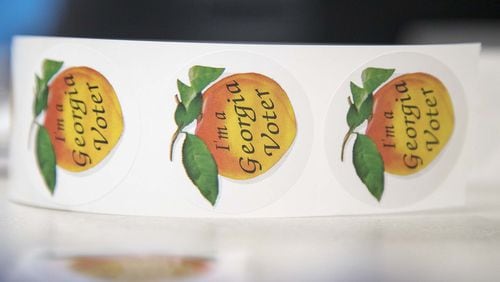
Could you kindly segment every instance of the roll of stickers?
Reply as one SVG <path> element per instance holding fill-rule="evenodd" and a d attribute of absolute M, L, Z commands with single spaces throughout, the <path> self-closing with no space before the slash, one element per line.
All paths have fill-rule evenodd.
<path fill-rule="evenodd" d="M 466 152 L 466 135 L 468 124 L 467 100 L 474 96 L 480 44 L 393 46 L 352 46 L 151 42 L 37 37 L 16 37 L 13 44 L 13 123 L 10 148 L 10 196 L 13 201 L 41 207 L 97 213 L 187 217 L 286 217 L 403 212 L 459 206 L 464 203 Z"/>

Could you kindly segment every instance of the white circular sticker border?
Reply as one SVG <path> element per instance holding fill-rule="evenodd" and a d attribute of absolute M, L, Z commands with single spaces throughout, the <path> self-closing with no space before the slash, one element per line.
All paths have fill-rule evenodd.
<path fill-rule="evenodd" d="M 37 163 L 35 143 L 35 133 L 30 133 L 30 147 L 26 152 L 25 163 L 30 179 L 37 191 L 50 201 L 62 206 L 76 206 L 86 204 L 100 199 L 115 189 L 126 177 L 132 168 L 139 148 L 141 136 L 140 132 L 141 124 L 140 111 L 133 92 L 133 85 L 127 84 L 127 79 L 116 68 L 113 62 L 101 53 L 89 47 L 75 43 L 64 43 L 45 51 L 38 61 L 39 63 L 33 67 L 33 75 L 41 73 L 44 60 L 51 60 L 64 62 L 58 73 L 72 67 L 85 67 L 95 70 L 106 79 L 114 90 L 121 111 L 123 122 L 123 130 L 117 142 L 108 154 L 95 166 L 83 171 L 77 172 L 68 171 L 57 164 L 55 186 L 52 192 L 45 182 L 43 174 Z M 90 104 L 86 110 L 91 111 Z"/>
<path fill-rule="evenodd" d="M 313 128 L 305 125 L 312 121 L 312 113 L 308 99 L 303 89 L 296 79 L 283 67 L 273 60 L 257 53 L 238 50 L 225 50 L 201 56 L 188 63 L 175 74 L 170 80 L 170 87 L 174 93 L 178 93 L 177 79 L 187 84 L 191 81 L 187 74 L 193 66 L 203 66 L 224 68 L 223 73 L 211 84 L 206 89 L 231 76 L 246 73 L 259 74 L 274 80 L 284 91 L 291 105 L 292 111 L 295 115 L 296 129 L 295 137 L 284 154 L 268 170 L 257 176 L 244 179 L 233 179 L 218 174 L 218 195 L 212 199 L 212 203 L 200 192 L 198 187 L 190 180 L 181 159 L 183 144 L 187 135 L 181 133 L 174 145 L 171 165 L 174 175 L 180 175 L 178 179 L 179 183 L 178 187 L 183 187 L 178 192 L 190 203 L 201 208 L 219 213 L 233 214 L 249 212 L 262 208 L 276 201 L 288 191 L 300 177 L 310 156 L 313 134 Z M 186 127 L 184 131 L 194 134 L 196 130 L 194 124 Z M 171 123 L 175 125 L 174 116 L 170 116 Z M 256 140 L 255 146 L 264 144 Z M 261 133 L 253 132 L 254 137 Z M 280 101 L 272 102 L 277 105 Z"/>
<path fill-rule="evenodd" d="M 371 206 L 382 208 L 401 208 L 415 203 L 425 198 L 438 189 L 440 184 L 449 174 L 460 155 L 464 143 L 467 122 L 465 98 L 463 87 L 451 70 L 441 62 L 434 58 L 424 54 L 412 52 L 396 52 L 380 56 L 362 66 L 352 73 L 341 86 L 332 99 L 327 115 L 325 145 L 328 161 L 332 172 L 346 191 L 355 198 Z M 353 147 L 359 133 L 364 136 L 370 116 L 353 130 L 352 134 L 346 134 L 350 130 L 347 120 L 347 114 L 351 103 L 354 103 L 351 82 L 362 88 L 363 86 L 363 71 L 368 68 L 374 68 L 388 70 L 386 80 L 373 91 L 374 97 L 380 89 L 393 80 L 406 74 L 427 73 L 441 81 L 447 90 L 449 95 L 451 111 L 455 113 L 451 122 L 452 126 L 448 141 L 440 148 L 440 152 L 420 171 L 406 175 L 396 175 L 383 170 L 382 175 L 375 169 L 369 177 L 382 180 L 378 180 L 379 184 L 366 184 L 357 173 L 353 158 Z M 420 109 L 422 117 L 425 113 L 425 109 Z M 345 135 L 348 136 L 345 143 L 345 149 L 343 145 Z M 374 110 L 377 99 L 374 98 Z"/>

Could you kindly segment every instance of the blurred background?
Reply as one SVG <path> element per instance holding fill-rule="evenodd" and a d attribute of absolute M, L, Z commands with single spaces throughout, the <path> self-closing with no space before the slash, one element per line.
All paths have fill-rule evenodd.
<path fill-rule="evenodd" d="M 472 1 L 458 0 L 435 1 L 429 0 L 409 1 L 391 0 L 387 1 L 321 0 L 258 0 L 248 1 L 226 0 L 203 0 L 139 1 L 127 0 L 115 1 L 81 0 L 66 1 L 60 0 L 0 0 L 0 173 L 5 174 L 9 120 L 8 109 L 8 98 L 10 90 L 10 45 L 12 36 L 19 34 L 123 39 L 244 42 L 264 42 L 354 44 L 440 43 L 480 41 L 486 50 L 500 48 L 500 0 L 480 0 Z"/>

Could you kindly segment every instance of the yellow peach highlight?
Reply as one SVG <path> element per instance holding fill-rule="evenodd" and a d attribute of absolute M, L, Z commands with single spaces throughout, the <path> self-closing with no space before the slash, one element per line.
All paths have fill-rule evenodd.
<path fill-rule="evenodd" d="M 99 72 L 88 67 L 71 67 L 58 74 L 49 84 L 49 95 L 44 124 L 49 133 L 56 155 L 57 165 L 68 171 L 75 172 L 85 171 L 95 166 L 105 159 L 118 142 L 123 132 L 123 119 L 121 107 L 114 89 L 107 79 Z"/>
<path fill-rule="evenodd" d="M 286 153 L 295 139 L 297 127 L 294 111 L 287 94 L 277 82 L 266 76 L 255 73 L 239 73 L 221 79 L 207 89 L 203 95 L 203 103 L 202 114 L 198 121 L 195 133 L 206 143 L 217 164 L 219 174 L 228 178 L 241 180 L 254 178 L 264 173 L 273 167 Z"/>
<path fill-rule="evenodd" d="M 366 134 L 375 142 L 384 162 L 384 168 L 386 172 L 397 175 L 408 175 L 416 173 L 427 167 L 440 153 L 449 140 L 454 128 L 454 115 L 453 106 L 447 89 L 439 79 L 429 74 L 423 73 L 408 73 L 395 78 L 379 89 L 374 95 L 373 115 L 367 126 Z"/>

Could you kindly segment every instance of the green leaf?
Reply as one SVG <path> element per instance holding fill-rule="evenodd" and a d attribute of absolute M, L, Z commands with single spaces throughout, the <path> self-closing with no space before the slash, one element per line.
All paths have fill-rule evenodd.
<path fill-rule="evenodd" d="M 364 89 L 356 85 L 355 83 L 351 82 L 350 83 L 350 89 L 352 94 L 353 100 L 354 105 L 356 110 L 360 111 L 361 106 L 365 100 L 366 100 L 370 93 L 365 91 Z"/>
<path fill-rule="evenodd" d="M 181 100 L 183 104 L 187 107 L 189 107 L 189 105 L 193 99 L 197 96 L 197 92 L 191 87 L 190 87 L 179 80 L 177 80 L 177 85 Z"/>
<path fill-rule="evenodd" d="M 63 62 L 46 59 L 43 61 L 42 72 L 43 73 L 42 78 L 35 74 L 36 82 L 35 93 L 34 114 L 36 118 L 47 106 L 48 100 L 48 83 L 51 78 L 62 68 Z"/>
<path fill-rule="evenodd" d="M 384 163 L 375 143 L 368 136 L 361 134 L 357 134 L 353 149 L 353 163 L 357 174 L 372 195 L 380 202 L 384 189 Z"/>
<path fill-rule="evenodd" d="M 59 71 L 63 64 L 63 62 L 61 61 L 56 61 L 48 59 L 45 59 L 43 63 L 43 77 L 42 77 L 46 84 L 47 83 L 48 83 L 51 78 Z"/>
<path fill-rule="evenodd" d="M 225 69 L 223 68 L 216 68 L 196 65 L 196 66 L 191 67 L 189 71 L 189 75 L 191 86 L 196 93 L 200 93 L 206 87 L 211 83 L 217 79 L 223 73 Z"/>
<path fill-rule="evenodd" d="M 391 77 L 395 70 L 395 69 L 372 68 L 370 67 L 363 70 L 362 75 L 363 86 L 364 90 L 368 93 L 371 93 Z"/>
<path fill-rule="evenodd" d="M 35 94 L 34 113 L 35 117 L 39 115 L 47 106 L 48 94 L 48 90 L 46 82 L 37 75 L 35 75 L 36 86 L 35 87 Z"/>
<path fill-rule="evenodd" d="M 354 129 L 360 125 L 366 120 L 367 120 L 372 116 L 373 100 L 373 95 L 370 94 L 364 102 L 362 103 L 359 111 L 355 108 L 354 104 L 351 104 L 348 111 L 346 119 L 350 129 Z"/>
<path fill-rule="evenodd" d="M 188 108 L 187 109 L 183 103 L 179 103 L 177 106 L 174 116 L 177 126 L 181 129 L 188 125 L 192 122 L 201 114 L 202 106 L 202 99 L 201 95 L 197 95 L 190 104 Z"/>
<path fill-rule="evenodd" d="M 186 171 L 190 179 L 204 197 L 214 206 L 218 196 L 218 170 L 214 159 L 205 143 L 201 139 L 194 135 L 186 133 L 186 138 L 183 145 L 182 152 L 182 160 Z"/>
<path fill-rule="evenodd" d="M 190 104 L 187 110 L 190 121 L 188 122 L 190 123 L 196 119 L 201 114 L 202 110 L 203 100 L 201 95 L 199 95 L 195 97 Z"/>
<path fill-rule="evenodd" d="M 39 126 L 36 138 L 36 154 L 38 166 L 41 172 L 48 189 L 52 195 L 54 194 L 56 183 L 56 158 L 53 146 L 51 142 L 49 134 L 44 126 Z"/>
<path fill-rule="evenodd" d="M 174 118 L 178 128 L 182 128 L 186 126 L 188 124 L 187 121 L 187 113 L 186 109 L 182 103 L 178 103 L 174 114 Z"/>

